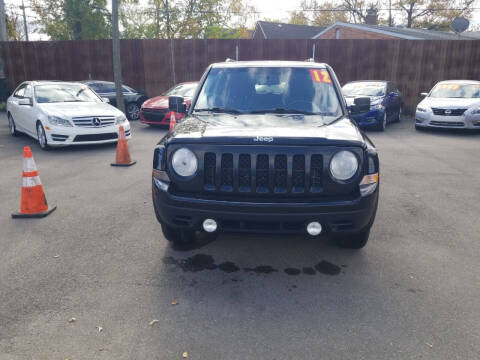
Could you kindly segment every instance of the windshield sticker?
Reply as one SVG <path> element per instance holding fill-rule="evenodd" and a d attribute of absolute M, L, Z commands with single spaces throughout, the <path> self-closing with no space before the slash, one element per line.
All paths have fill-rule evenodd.
<path fill-rule="evenodd" d="M 312 78 L 315 83 L 326 83 L 330 84 L 332 83 L 331 79 L 327 70 L 323 70 L 311 69 L 310 71 Z"/>

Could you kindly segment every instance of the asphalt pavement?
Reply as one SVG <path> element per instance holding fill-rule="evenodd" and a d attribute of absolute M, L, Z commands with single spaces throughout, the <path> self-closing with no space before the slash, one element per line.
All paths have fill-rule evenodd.
<path fill-rule="evenodd" d="M 134 123 L 130 151 L 137 164 L 129 168 L 110 167 L 115 155 L 115 145 L 64 148 L 45 152 L 28 136 L 13 137 L 9 136 L 6 118 L 3 114 L 0 119 L 0 360 L 161 359 L 277 359 L 331 359 L 480 359 L 480 134 L 445 131 L 416 132 L 410 119 L 388 126 L 384 133 L 368 132 L 381 154 L 381 192 L 378 212 L 368 245 L 361 251 L 338 249 L 326 238 L 313 239 L 300 236 L 223 235 L 211 243 L 203 239 L 195 249 L 176 249 L 165 241 L 154 215 L 151 200 L 151 168 L 153 147 L 166 131 Z M 49 203 L 59 207 L 45 219 L 12 219 L 9 215 L 19 209 L 23 150 L 24 145 L 31 146 Z"/>

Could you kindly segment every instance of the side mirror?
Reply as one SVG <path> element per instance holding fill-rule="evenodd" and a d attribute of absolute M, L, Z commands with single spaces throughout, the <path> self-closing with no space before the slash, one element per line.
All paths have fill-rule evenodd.
<path fill-rule="evenodd" d="M 169 96 L 169 110 L 177 113 L 181 113 L 185 114 L 186 112 L 186 105 L 184 102 L 184 98 L 180 96 Z"/>
<path fill-rule="evenodd" d="M 34 105 L 32 103 L 32 99 L 30 98 L 21 98 L 20 100 L 19 98 L 18 105 L 30 106 Z"/>
<path fill-rule="evenodd" d="M 352 114 L 368 112 L 370 109 L 370 98 L 368 97 L 360 97 L 354 99 L 354 105 L 350 107 L 350 111 Z"/>
<path fill-rule="evenodd" d="M 110 103 L 110 102 L 109 98 L 103 97 L 101 98 L 102 102 L 106 103 Z"/>
<path fill-rule="evenodd" d="M 421 96 L 425 97 L 429 95 L 428 94 L 427 92 L 424 92 L 420 93 L 420 97 Z"/>

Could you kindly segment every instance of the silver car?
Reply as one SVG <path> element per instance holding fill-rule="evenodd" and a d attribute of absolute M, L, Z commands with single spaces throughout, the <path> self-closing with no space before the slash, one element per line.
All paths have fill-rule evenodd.
<path fill-rule="evenodd" d="M 462 80 L 450 80 L 437 83 L 429 93 L 422 93 L 421 95 L 426 97 L 417 105 L 415 116 L 415 128 L 420 129 L 428 127 L 437 128 L 451 128 L 480 129 L 480 81 Z"/>

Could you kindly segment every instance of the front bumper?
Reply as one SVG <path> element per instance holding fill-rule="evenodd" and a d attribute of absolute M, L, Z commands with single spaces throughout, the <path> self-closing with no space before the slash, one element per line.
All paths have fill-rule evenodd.
<path fill-rule="evenodd" d="M 415 118 L 415 125 L 418 127 L 444 128 L 475 129 L 480 130 L 480 114 L 478 115 L 465 114 L 460 116 L 456 116 L 436 115 L 431 111 L 425 112 L 416 111 Z"/>
<path fill-rule="evenodd" d="M 87 145 L 92 144 L 113 143 L 118 141 L 119 125 L 106 126 L 106 127 L 91 128 L 75 126 L 72 127 L 56 126 L 50 124 L 44 126 L 49 146 Z M 125 134 L 127 139 L 131 139 L 131 129 L 128 121 L 121 124 L 124 128 Z"/>
<path fill-rule="evenodd" d="M 153 177 L 152 187 L 153 205 L 158 221 L 174 227 L 195 230 L 201 230 L 203 221 L 208 218 L 216 220 L 220 231 L 282 233 L 306 233 L 306 226 L 309 222 L 316 221 L 320 222 L 326 233 L 353 233 L 369 228 L 373 223 L 376 213 L 378 202 L 379 185 L 371 195 L 364 197 L 359 196 L 353 199 L 338 201 L 299 202 L 284 203 L 272 202 L 250 202 L 215 200 L 187 197 L 174 195 L 169 192 L 167 184 Z"/>
<path fill-rule="evenodd" d="M 379 109 L 371 110 L 365 113 L 361 114 L 356 114 L 351 116 L 352 120 L 356 122 L 359 127 L 366 128 L 370 127 L 375 126 L 382 122 L 385 110 L 384 107 L 383 109 Z"/>

